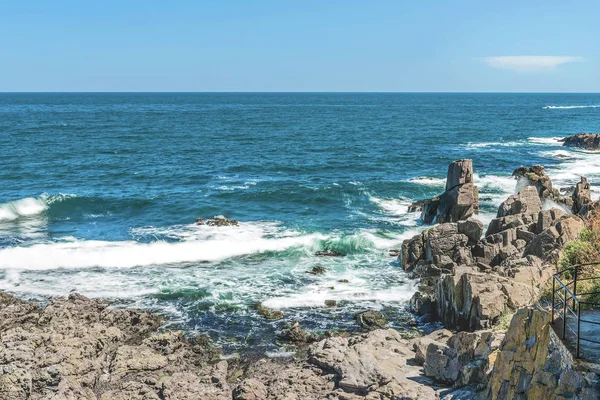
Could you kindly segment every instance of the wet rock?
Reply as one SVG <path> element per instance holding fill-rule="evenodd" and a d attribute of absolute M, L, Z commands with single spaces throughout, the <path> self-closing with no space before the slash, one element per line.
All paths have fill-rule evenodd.
<path fill-rule="evenodd" d="M 229 219 L 221 215 L 217 216 L 216 216 L 212 219 L 197 218 L 196 220 L 196 224 L 199 225 L 215 226 L 219 227 L 224 226 L 238 226 L 239 222 L 236 220 Z"/>
<path fill-rule="evenodd" d="M 326 271 L 326 269 L 324 267 L 320 266 L 316 266 L 311 269 L 311 270 L 305 272 L 312 275 L 321 275 L 325 273 Z"/>
<path fill-rule="evenodd" d="M 574 147 L 583 149 L 588 150 L 598 150 L 600 147 L 600 134 L 584 133 L 579 134 L 575 135 L 564 138 L 560 140 L 563 144 L 563 146 L 570 147 Z"/>
<path fill-rule="evenodd" d="M 337 305 L 337 301 L 335 300 L 325 300 L 324 304 L 326 305 L 324 306 L 331 307 L 336 307 Z"/>
<path fill-rule="evenodd" d="M 298 343 L 308 343 L 313 342 L 317 340 L 317 336 L 312 333 L 305 330 L 301 328 L 300 324 L 296 321 L 290 328 L 283 330 L 280 336 L 281 339 L 289 342 Z"/>
<path fill-rule="evenodd" d="M 314 254 L 318 256 L 335 257 L 343 257 L 346 255 L 345 254 L 332 250 L 328 250 L 330 249 L 326 250 L 318 251 Z"/>
<path fill-rule="evenodd" d="M 347 279 L 342 279 L 337 281 L 339 283 L 349 283 L 349 280 Z"/>
<path fill-rule="evenodd" d="M 283 318 L 284 314 L 282 312 L 278 310 L 274 310 L 264 306 L 260 303 L 256 303 L 254 307 L 257 312 L 263 317 L 270 320 L 275 320 Z"/>
<path fill-rule="evenodd" d="M 419 200 L 415 202 L 408 206 L 408 211 L 409 213 L 416 212 L 420 212 L 422 211 L 425 204 L 426 200 Z"/>
<path fill-rule="evenodd" d="M 366 311 L 360 312 L 354 315 L 354 320 L 364 329 L 373 329 L 384 328 L 388 322 L 381 312 L 372 310 Z"/>

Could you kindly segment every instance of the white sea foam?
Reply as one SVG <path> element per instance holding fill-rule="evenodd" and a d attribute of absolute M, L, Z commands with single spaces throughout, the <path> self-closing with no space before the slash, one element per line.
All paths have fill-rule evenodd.
<path fill-rule="evenodd" d="M 467 143 L 466 147 L 469 148 L 474 149 L 478 148 L 497 147 L 512 147 L 519 146 L 524 144 L 523 142 L 515 141 L 511 141 L 509 142 L 486 142 L 472 143 L 474 142 Z"/>
<path fill-rule="evenodd" d="M 549 105 L 542 108 L 547 109 L 573 109 L 592 108 L 596 108 L 600 107 L 599 105 L 582 105 L 562 106 L 555 106 Z"/>
<path fill-rule="evenodd" d="M 141 243 L 133 241 L 112 242 L 95 240 L 60 243 L 52 243 L 38 244 L 26 247 L 15 247 L 0 249 L 0 268 L 5 269 L 10 268 L 30 270 L 39 270 L 63 268 L 79 269 L 95 267 L 118 268 L 128 268 L 138 266 L 172 264 L 190 262 L 203 262 L 217 261 L 238 256 L 269 251 L 280 251 L 297 246 L 307 246 L 312 244 L 320 235 L 312 235 L 269 239 L 260 237 L 241 239 L 232 238 L 228 239 L 171 243 L 160 241 L 149 243 Z"/>
<path fill-rule="evenodd" d="M 369 200 L 375 204 L 383 210 L 393 215 L 399 216 L 408 213 L 408 208 L 412 202 L 408 200 L 404 199 L 381 199 L 370 195 Z"/>
<path fill-rule="evenodd" d="M 46 210 L 47 210 L 48 206 L 44 198 L 25 198 L 6 203 L 0 204 L 0 222 L 7 221 L 13 221 L 23 217 L 29 217 L 40 214 Z"/>
<path fill-rule="evenodd" d="M 529 137 L 528 140 L 530 143 L 540 145 L 549 145 L 560 146 L 562 145 L 560 141 L 560 140 L 564 138 L 558 137 L 552 137 L 548 138 L 544 137 Z"/>
<path fill-rule="evenodd" d="M 444 186 L 446 183 L 446 178 L 421 177 L 416 177 L 418 178 L 411 178 L 406 181 L 409 182 L 415 183 L 432 186 Z"/>

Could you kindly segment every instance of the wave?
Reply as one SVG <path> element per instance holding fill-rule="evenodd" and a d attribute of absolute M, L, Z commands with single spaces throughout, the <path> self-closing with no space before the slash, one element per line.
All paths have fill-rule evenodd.
<path fill-rule="evenodd" d="M 467 143 L 466 147 L 472 149 L 480 148 L 495 147 L 512 147 L 519 146 L 524 144 L 523 142 L 513 141 L 511 142 L 487 142 L 475 143 L 471 142 Z"/>
<path fill-rule="evenodd" d="M 31 217 L 42 213 L 48 209 L 47 202 L 42 198 L 24 198 L 6 203 L 0 204 L 0 222 L 13 221 L 23 217 Z"/>
<path fill-rule="evenodd" d="M 404 199 L 381 199 L 370 195 L 369 200 L 375 204 L 380 208 L 388 213 L 396 216 L 400 216 L 408 213 L 408 208 L 412 203 L 411 201 Z"/>
<path fill-rule="evenodd" d="M 546 145 L 551 145 L 560 146 L 562 145 L 559 141 L 563 139 L 562 137 L 553 137 L 549 138 L 537 137 L 530 137 L 529 136 L 528 141 L 533 144 Z"/>
<path fill-rule="evenodd" d="M 555 106 L 549 105 L 542 108 L 545 109 L 574 109 L 593 108 L 599 108 L 600 106 L 598 105 L 583 105 L 563 106 Z"/>
<path fill-rule="evenodd" d="M 422 177 L 419 177 L 415 178 L 411 178 L 405 181 L 407 182 L 416 183 L 424 185 L 433 186 L 444 186 L 446 183 L 446 178 L 423 177 Z"/>

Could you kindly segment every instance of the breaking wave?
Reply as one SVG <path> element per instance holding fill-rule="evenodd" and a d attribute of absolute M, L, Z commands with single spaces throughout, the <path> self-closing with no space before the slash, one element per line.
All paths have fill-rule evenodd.
<path fill-rule="evenodd" d="M 555 106 L 549 105 L 542 108 L 547 109 L 573 109 L 592 108 L 599 108 L 600 106 L 598 105 L 583 105 L 563 106 Z"/>

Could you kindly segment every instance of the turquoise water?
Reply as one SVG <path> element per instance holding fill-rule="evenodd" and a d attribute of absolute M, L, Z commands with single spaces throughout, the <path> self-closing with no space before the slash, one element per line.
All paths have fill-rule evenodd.
<path fill-rule="evenodd" d="M 600 176 L 600 162 L 595 154 L 561 148 L 552 138 L 583 132 L 599 132 L 600 94 L 169 94 L 0 94 L 0 132 L 2 139 L 0 181 L 0 288 L 27 298 L 41 299 L 75 290 L 87 296 L 109 298 L 119 305 L 159 309 L 184 329 L 210 332 L 243 344 L 262 342 L 286 323 L 297 320 L 314 329 L 345 328 L 352 326 L 351 314 L 361 309 L 401 309 L 416 288 L 387 253 L 421 228 L 417 214 L 407 213 L 407 206 L 413 200 L 440 194 L 449 161 L 472 157 L 482 200 L 482 220 L 491 219 L 499 203 L 515 189 L 511 171 L 522 165 L 543 164 L 559 187 L 571 185 L 584 173 L 594 185 Z M 195 218 L 221 214 L 242 221 L 239 227 L 214 228 L 194 225 Z M 258 317 L 251 305 L 258 301 L 284 312 L 284 320 L 272 322 Z M 320 249 L 332 249 L 348 254 L 342 258 L 319 258 L 313 254 Z M 328 271 L 319 277 L 305 273 L 317 264 Z M 324 300 L 338 300 L 338 308 L 325 308 Z M 392 316 L 392 324 L 401 324 L 399 316 Z"/>

